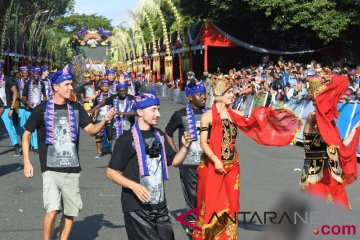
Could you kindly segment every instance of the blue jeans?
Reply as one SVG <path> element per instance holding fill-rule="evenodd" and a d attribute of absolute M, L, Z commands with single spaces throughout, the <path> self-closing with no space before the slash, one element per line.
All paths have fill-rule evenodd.
<path fill-rule="evenodd" d="M 30 140 L 31 147 L 34 149 L 38 149 L 37 131 L 36 129 L 31 135 Z M 29 118 L 31 114 L 31 111 L 25 110 L 25 121 L 24 126 L 26 122 Z"/>
<path fill-rule="evenodd" d="M 14 125 L 13 122 L 12 118 L 9 118 L 8 115 L 10 108 L 5 108 L 5 109 L 1 118 L 3 121 L 6 129 L 9 135 L 12 145 L 14 145 L 18 144 L 18 138 L 16 130 Z"/>

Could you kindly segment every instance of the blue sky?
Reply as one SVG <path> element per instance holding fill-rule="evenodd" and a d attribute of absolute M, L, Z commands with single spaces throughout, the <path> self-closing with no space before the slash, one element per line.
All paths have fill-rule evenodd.
<path fill-rule="evenodd" d="M 101 15 L 107 18 L 112 20 L 112 25 L 115 26 L 126 20 L 128 17 L 128 9 L 132 9 L 136 7 L 138 0 L 75 0 L 75 13 L 86 14 L 92 14 L 96 13 L 97 15 Z"/>

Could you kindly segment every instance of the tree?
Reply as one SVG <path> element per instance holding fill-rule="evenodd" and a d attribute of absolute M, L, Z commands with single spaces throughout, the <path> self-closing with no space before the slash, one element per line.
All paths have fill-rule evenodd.
<path fill-rule="evenodd" d="M 356 0 L 301 0 L 299 1 L 289 0 L 199 0 L 195 1 L 189 0 L 178 0 L 177 3 L 180 7 L 183 15 L 188 16 L 194 21 L 198 21 L 207 18 L 211 20 L 225 22 L 246 22 L 246 24 L 261 21 L 264 29 L 271 29 L 276 32 L 281 32 L 294 29 L 300 29 L 316 36 L 324 43 L 328 43 L 336 40 L 340 40 L 342 34 L 349 34 L 354 27 L 359 27 L 360 23 L 360 1 Z"/>
<path fill-rule="evenodd" d="M 111 24 L 110 20 L 102 16 L 99 16 L 95 14 L 90 15 L 82 14 L 73 14 L 75 15 L 66 16 L 55 19 L 53 24 L 60 30 L 66 31 L 67 32 L 71 35 L 73 35 L 77 33 L 81 28 L 85 26 L 89 29 L 97 29 L 98 27 L 102 27 L 107 30 L 112 30 L 113 28 Z"/>
<path fill-rule="evenodd" d="M 340 38 L 341 33 L 346 32 L 352 26 L 359 26 L 360 22 L 360 2 L 357 0 L 304 0 L 300 1 L 286 0 L 244 0 L 251 5 L 252 9 L 264 11 L 265 15 L 272 20 L 275 28 L 281 30 L 287 30 L 292 28 L 295 26 L 300 26 L 305 29 L 309 29 L 315 33 L 323 42 L 327 43 Z"/>

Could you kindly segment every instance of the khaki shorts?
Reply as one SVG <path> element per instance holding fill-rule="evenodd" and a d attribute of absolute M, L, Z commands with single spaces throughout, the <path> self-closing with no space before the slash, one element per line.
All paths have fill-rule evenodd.
<path fill-rule="evenodd" d="M 43 197 L 44 207 L 47 212 L 56 211 L 63 211 L 63 215 L 69 216 L 76 217 L 83 206 L 81 198 L 80 193 L 79 183 L 80 173 L 66 173 L 50 171 L 47 171 L 42 174 L 43 180 Z"/>

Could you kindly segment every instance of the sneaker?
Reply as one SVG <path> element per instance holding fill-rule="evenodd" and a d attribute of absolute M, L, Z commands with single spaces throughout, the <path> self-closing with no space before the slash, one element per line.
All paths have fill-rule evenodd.
<path fill-rule="evenodd" d="M 21 146 L 18 144 L 17 143 L 14 147 L 14 153 L 15 151 L 14 156 L 20 156 L 21 154 L 21 150 L 22 152 Z"/>
<path fill-rule="evenodd" d="M 101 158 L 102 154 L 102 152 L 100 152 L 93 158 Z"/>

